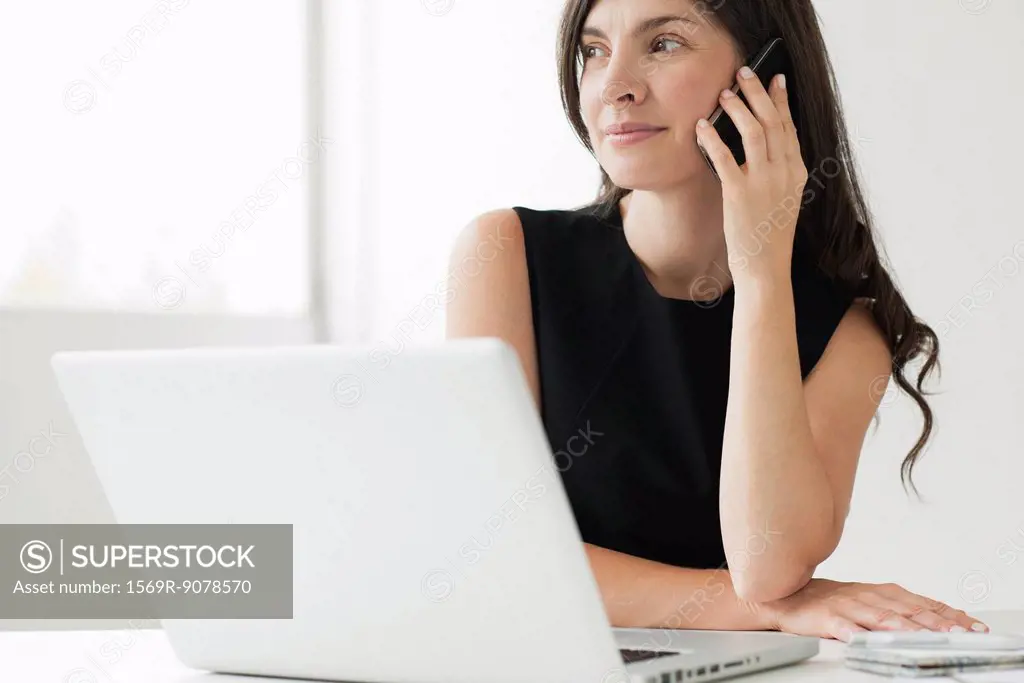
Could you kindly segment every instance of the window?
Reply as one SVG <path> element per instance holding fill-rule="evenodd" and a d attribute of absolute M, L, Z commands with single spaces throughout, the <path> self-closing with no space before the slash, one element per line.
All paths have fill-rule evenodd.
<path fill-rule="evenodd" d="M 479 213 L 520 204 L 537 208 L 564 208 L 594 198 L 600 178 L 596 162 L 576 140 L 560 106 L 554 49 L 561 6 L 548 0 L 522 0 L 518 2 L 465 2 L 461 0 L 404 0 L 400 2 L 328 3 L 326 31 L 332 46 L 327 52 L 325 75 L 329 102 L 341 102 L 325 118 L 334 130 L 351 130 L 358 139 L 346 145 L 347 182 L 332 183 L 327 199 L 348 217 L 333 224 L 358 233 L 333 250 L 331 272 L 348 278 L 355 271 L 356 303 L 334 308 L 336 330 L 358 328 L 358 340 L 386 344 L 391 348 L 444 337 L 443 311 L 434 307 L 433 298 L 446 279 L 449 253 L 456 233 Z M 354 245 L 359 261 L 349 259 Z"/>
<path fill-rule="evenodd" d="M 308 257 L 307 183 L 310 166 L 334 151 L 329 141 L 307 132 L 305 3 L 297 0 L 275 2 L 156 0 L 149 2 L 110 0 L 104 3 L 44 2 L 18 4 L 15 20 L 0 21 L 0 56 L 9 67 L 8 95 L 19 94 L 5 109 L 0 141 L 6 161 L 0 173 L 6 190 L 0 232 L 0 306 L 303 315 L 308 309 Z"/>

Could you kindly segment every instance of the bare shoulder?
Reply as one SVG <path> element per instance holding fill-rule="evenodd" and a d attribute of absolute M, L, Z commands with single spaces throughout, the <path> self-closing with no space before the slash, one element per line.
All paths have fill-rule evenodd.
<path fill-rule="evenodd" d="M 857 299 L 853 302 L 842 317 L 821 358 L 808 379 L 808 388 L 823 390 L 818 392 L 837 398 L 852 387 L 857 387 L 856 393 L 873 398 L 879 386 L 883 392 L 891 372 L 892 354 L 883 332 L 875 320 L 869 302 Z M 875 406 L 870 406 L 872 412 Z"/>
<path fill-rule="evenodd" d="M 837 345 L 850 350 L 856 349 L 857 357 L 865 363 L 875 367 L 889 367 L 892 356 L 887 342 L 881 329 L 875 319 L 868 300 L 855 299 L 841 320 L 834 336 Z"/>
<path fill-rule="evenodd" d="M 539 406 L 539 385 L 526 248 L 521 221 L 514 209 L 497 209 L 477 216 L 460 230 L 451 249 L 449 265 L 449 298 L 446 310 L 446 337 L 450 339 L 461 337 L 498 337 L 509 343 L 516 350 L 536 401 Z"/>
<path fill-rule="evenodd" d="M 452 247 L 450 265 L 462 267 L 475 260 L 484 264 L 496 261 L 500 264 L 514 263 L 521 258 L 525 266 L 525 253 L 523 231 L 518 214 L 512 209 L 498 209 L 478 215 L 460 230 Z"/>
<path fill-rule="evenodd" d="M 450 287 L 454 294 L 449 308 L 459 329 L 470 330 L 477 324 L 492 324 L 497 321 L 481 319 L 491 310 L 502 315 L 522 307 L 524 303 L 529 307 L 529 284 L 523 230 L 518 214 L 513 209 L 498 209 L 477 216 L 461 229 L 451 249 L 449 265 Z"/>

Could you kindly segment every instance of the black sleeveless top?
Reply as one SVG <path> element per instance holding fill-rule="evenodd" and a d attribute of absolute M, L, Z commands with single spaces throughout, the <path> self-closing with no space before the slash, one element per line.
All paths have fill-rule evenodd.
<path fill-rule="evenodd" d="M 701 302 L 663 297 L 653 287 L 625 238 L 617 204 L 606 217 L 594 207 L 566 210 L 537 210 L 515 206 L 524 234 L 540 382 L 542 421 L 584 542 L 681 567 L 716 568 L 726 564 L 720 527 L 718 492 L 728 386 L 734 289 L 730 287 L 717 300 Z M 852 300 L 794 248 L 792 277 L 801 373 L 806 379 Z"/>

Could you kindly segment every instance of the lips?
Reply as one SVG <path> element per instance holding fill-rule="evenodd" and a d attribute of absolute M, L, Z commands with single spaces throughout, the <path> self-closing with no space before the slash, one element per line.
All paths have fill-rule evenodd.
<path fill-rule="evenodd" d="M 655 131 L 664 130 L 664 127 L 655 126 L 650 124 L 640 123 L 620 123 L 608 126 L 605 130 L 605 135 L 622 135 L 636 132 Z"/>
<path fill-rule="evenodd" d="M 663 128 L 644 125 L 631 125 L 626 124 L 619 129 L 630 131 L 621 133 L 611 132 L 605 136 L 605 140 L 610 144 L 617 148 L 623 148 L 639 144 L 651 139 L 655 138 L 667 129 Z"/>

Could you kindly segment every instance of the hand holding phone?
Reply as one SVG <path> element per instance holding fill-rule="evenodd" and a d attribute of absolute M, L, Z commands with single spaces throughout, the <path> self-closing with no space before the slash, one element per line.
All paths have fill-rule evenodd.
<path fill-rule="evenodd" d="M 773 38 L 767 42 L 757 54 L 747 64 L 759 78 L 767 91 L 772 78 L 781 73 L 786 76 L 788 89 L 792 98 L 792 65 L 789 55 L 781 38 Z M 718 134 L 731 151 L 738 165 L 742 166 L 745 162 L 745 153 L 741 134 L 728 114 L 719 104 L 707 118 L 708 122 L 714 127 Z M 733 82 L 731 90 L 738 95 L 747 107 L 753 110 L 737 82 Z M 698 147 L 712 172 L 718 177 L 713 161 L 698 141 Z"/>

